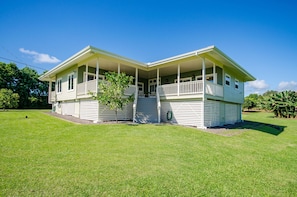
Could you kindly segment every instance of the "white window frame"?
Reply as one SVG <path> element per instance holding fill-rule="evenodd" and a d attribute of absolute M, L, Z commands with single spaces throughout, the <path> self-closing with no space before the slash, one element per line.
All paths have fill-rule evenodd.
<path fill-rule="evenodd" d="M 224 82 L 226 86 L 230 87 L 231 85 L 231 76 L 229 74 L 225 73 L 225 81 Z M 227 84 L 228 81 L 229 84 Z M 228 79 L 228 80 L 227 81 L 227 79 Z"/>
<path fill-rule="evenodd" d="M 156 91 L 157 87 L 157 78 L 151 78 L 153 79 L 149 79 L 148 82 L 148 91 L 149 91 L 151 95 L 155 95 Z M 151 85 L 153 85 L 155 90 L 154 92 L 152 92 L 151 87 Z M 161 85 L 161 78 L 159 78 L 159 85 Z"/>
<path fill-rule="evenodd" d="M 235 79 L 234 88 L 237 90 L 239 90 L 239 83 L 240 83 L 238 79 Z"/>
<path fill-rule="evenodd" d="M 185 78 L 180 78 L 180 83 L 192 81 L 192 77 L 183 77 Z M 174 82 L 177 83 L 177 79 L 175 79 Z"/>
<path fill-rule="evenodd" d="M 58 78 L 57 81 L 57 94 L 61 93 L 62 91 L 62 78 Z"/>
<path fill-rule="evenodd" d="M 92 80 L 96 80 L 96 74 L 94 73 L 88 73 L 88 77 L 91 76 L 94 78 Z M 98 74 L 100 75 L 97 77 L 99 77 L 99 81 L 104 81 L 105 80 L 105 76 L 103 75 Z M 83 72 L 83 82 L 86 82 L 86 72 Z M 87 80 L 90 81 L 91 81 L 91 80 Z"/>
<path fill-rule="evenodd" d="M 74 91 L 74 73 L 70 73 L 69 75 L 68 73 L 67 80 L 67 90 L 70 91 Z"/>
<path fill-rule="evenodd" d="M 215 76 L 212 74 L 207 74 L 206 76 L 205 74 L 206 81 L 214 82 L 214 79 Z M 202 80 L 203 78 L 203 76 L 201 75 L 197 76 L 196 75 L 195 80 Z M 206 79 L 209 77 L 212 77 L 213 79 L 212 81 Z M 215 72 L 215 74 L 216 74 L 216 73 Z"/>

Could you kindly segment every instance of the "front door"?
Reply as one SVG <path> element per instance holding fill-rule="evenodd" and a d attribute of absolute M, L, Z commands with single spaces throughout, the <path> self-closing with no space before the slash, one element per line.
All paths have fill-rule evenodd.
<path fill-rule="evenodd" d="M 138 82 L 138 95 L 140 96 L 144 96 L 144 83 L 142 82 Z"/>
<path fill-rule="evenodd" d="M 157 78 L 152 78 L 154 79 L 149 79 L 149 84 L 148 82 L 149 87 L 148 88 L 149 94 L 150 96 L 154 96 L 156 95 L 157 83 Z M 159 86 L 161 83 L 161 78 L 159 78 Z"/>

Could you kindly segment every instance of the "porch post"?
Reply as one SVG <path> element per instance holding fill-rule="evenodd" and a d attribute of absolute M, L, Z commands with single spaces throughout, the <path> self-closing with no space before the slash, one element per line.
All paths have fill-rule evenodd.
<path fill-rule="evenodd" d="M 85 96 L 87 93 L 87 89 L 88 75 L 88 62 L 86 65 L 85 79 Z"/>
<path fill-rule="evenodd" d="M 50 79 L 48 90 L 48 103 L 51 104 L 52 103 L 51 100 L 52 90 L 51 92 L 52 88 L 52 82 Z"/>
<path fill-rule="evenodd" d="M 133 122 L 136 122 L 136 109 L 137 105 L 138 91 L 138 68 L 136 68 L 135 71 L 135 89 L 136 87 L 135 92 L 133 106 Z"/>
<path fill-rule="evenodd" d="M 159 86 L 159 68 L 157 68 L 157 89 Z"/>
<path fill-rule="evenodd" d="M 158 123 L 160 123 L 160 119 L 161 111 L 160 112 L 161 108 L 161 105 L 159 95 L 159 78 L 160 72 L 158 67 L 157 69 L 157 86 L 156 90 L 157 104 L 158 119 Z"/>
<path fill-rule="evenodd" d="M 99 58 L 96 58 L 96 87 L 95 85 L 96 89 L 96 95 L 98 93 L 98 89 L 99 75 Z"/>
<path fill-rule="evenodd" d="M 136 91 L 136 95 L 138 95 L 138 68 L 136 68 L 135 73 L 135 81 Z"/>
<path fill-rule="evenodd" d="M 178 68 L 177 81 L 177 94 L 179 97 L 180 91 L 180 64 L 178 64 Z"/>
<path fill-rule="evenodd" d="M 213 64 L 213 80 L 214 84 L 217 84 L 217 80 L 216 71 L 216 66 L 214 62 Z"/>
<path fill-rule="evenodd" d="M 202 58 L 202 76 L 203 84 L 202 88 L 203 98 L 203 102 L 205 99 L 205 86 L 206 82 L 205 77 L 205 58 Z"/>
<path fill-rule="evenodd" d="M 201 115 L 202 119 L 202 127 L 205 128 L 206 128 L 205 125 L 205 91 L 206 93 L 205 88 L 206 84 L 205 75 L 205 59 L 206 58 L 202 57 L 202 76 L 203 80 L 202 78 L 203 82 L 202 93 L 203 94 L 202 101 L 202 111 L 201 109 L 202 113 L 201 111 L 202 115 L 201 113 L 202 117 Z"/>

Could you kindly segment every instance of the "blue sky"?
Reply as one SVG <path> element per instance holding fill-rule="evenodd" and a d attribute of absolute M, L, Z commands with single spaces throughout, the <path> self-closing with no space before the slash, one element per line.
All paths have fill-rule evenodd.
<path fill-rule="evenodd" d="M 253 0 L 239 1 L 231 0 L 215 1 L 186 0 L 180 1 L 158 0 L 123 0 L 119 1 L 103 0 L 82 1 L 76 0 L 69 1 L 39 0 L 35 1 L 31 0 L 0 0 L 0 61 L 8 63 L 10 59 L 27 64 L 40 72 L 44 69 L 48 70 L 88 45 L 90 45 L 143 62 L 150 62 L 199 49 L 211 45 L 215 45 L 258 79 L 253 82 L 246 83 L 246 96 L 250 93 L 262 93 L 268 90 L 284 90 L 289 89 L 297 91 L 297 16 L 296 12 L 297 2 L 293 0 Z M 24 64 L 16 63 L 21 69 Z"/>

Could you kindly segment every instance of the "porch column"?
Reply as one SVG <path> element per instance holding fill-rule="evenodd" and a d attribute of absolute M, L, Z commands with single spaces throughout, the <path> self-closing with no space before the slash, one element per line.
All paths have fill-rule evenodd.
<path fill-rule="evenodd" d="M 120 74 L 120 63 L 118 63 L 118 74 Z"/>
<path fill-rule="evenodd" d="M 51 100 L 52 90 L 51 92 L 52 88 L 52 82 L 50 79 L 48 90 L 48 103 L 51 104 L 52 103 Z"/>
<path fill-rule="evenodd" d="M 159 68 L 157 68 L 157 89 L 159 86 Z"/>
<path fill-rule="evenodd" d="M 205 86 L 206 82 L 205 77 L 205 58 L 202 58 L 202 76 L 203 84 L 202 88 L 203 98 L 203 102 L 205 99 Z"/>
<path fill-rule="evenodd" d="M 160 117 L 161 113 L 160 109 L 161 111 L 161 106 L 159 94 L 159 74 L 160 72 L 158 67 L 157 69 L 157 86 L 156 90 L 157 104 L 158 119 L 158 123 L 160 123 Z"/>
<path fill-rule="evenodd" d="M 86 65 L 85 79 L 85 96 L 87 93 L 87 89 L 88 75 L 88 62 Z"/>
<path fill-rule="evenodd" d="M 177 78 L 177 94 L 179 97 L 180 91 L 180 64 L 178 64 L 178 69 L 177 73 L 178 71 Z"/>
<path fill-rule="evenodd" d="M 135 95 L 138 96 L 138 68 L 136 68 L 135 73 L 135 84 L 136 88 Z"/>
<path fill-rule="evenodd" d="M 99 58 L 97 58 L 96 61 L 96 87 L 95 85 L 96 89 L 96 95 L 98 93 L 98 89 L 99 75 Z"/>
<path fill-rule="evenodd" d="M 202 89 L 203 87 L 202 92 L 203 95 L 202 100 L 202 111 L 201 109 L 202 113 L 201 111 L 202 115 L 201 113 L 202 124 L 203 128 L 207 128 L 205 126 L 205 91 L 206 93 L 205 89 L 206 85 L 205 72 L 205 59 L 203 56 L 202 61 L 202 75 L 203 85 Z"/>
<path fill-rule="evenodd" d="M 216 71 L 216 66 L 214 62 L 213 64 L 213 80 L 214 84 L 217 84 L 217 80 Z"/>
<path fill-rule="evenodd" d="M 135 71 L 135 89 L 136 87 L 135 91 L 133 107 L 133 122 L 136 122 L 136 109 L 137 105 L 138 91 L 138 68 L 136 68 Z"/>

